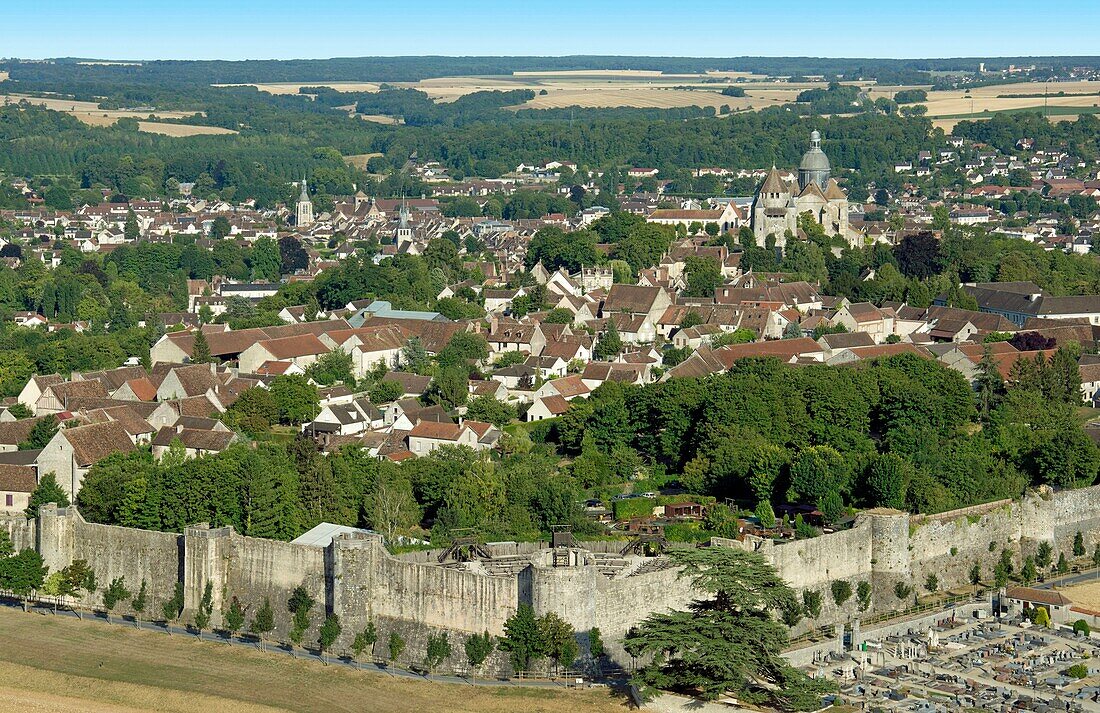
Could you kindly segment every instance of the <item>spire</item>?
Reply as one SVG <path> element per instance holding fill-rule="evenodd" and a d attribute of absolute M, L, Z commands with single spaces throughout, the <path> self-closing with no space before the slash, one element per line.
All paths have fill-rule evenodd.
<path fill-rule="evenodd" d="M 309 194 L 308 196 L 307 182 L 304 174 L 301 183 L 301 193 L 299 198 L 299 202 L 306 202 L 310 201 Z"/>

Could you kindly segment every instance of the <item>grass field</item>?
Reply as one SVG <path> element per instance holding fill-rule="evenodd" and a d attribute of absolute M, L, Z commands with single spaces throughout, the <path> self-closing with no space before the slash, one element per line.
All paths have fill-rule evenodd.
<path fill-rule="evenodd" d="M 309 83 L 266 83 L 244 84 L 218 84 L 213 86 L 221 87 L 242 86 L 253 86 L 264 92 L 277 95 L 298 94 L 301 87 L 310 87 L 323 86 L 346 92 L 354 92 L 365 91 L 369 92 L 378 91 L 380 84 L 371 82 L 322 82 Z"/>
<path fill-rule="evenodd" d="M 256 713 L 263 711 L 365 711 L 382 713 L 420 710 L 499 713 L 521 710 L 526 713 L 625 712 L 624 704 L 606 690 L 578 691 L 514 687 L 488 688 L 400 679 L 374 673 L 359 672 L 188 638 L 64 618 L 23 613 L 5 608 L 0 611 L 0 711 L 79 711 L 91 713 L 129 713 L 133 711 Z"/>

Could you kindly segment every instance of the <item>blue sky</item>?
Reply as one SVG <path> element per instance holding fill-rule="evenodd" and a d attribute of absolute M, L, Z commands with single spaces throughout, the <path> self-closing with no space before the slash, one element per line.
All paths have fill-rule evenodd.
<path fill-rule="evenodd" d="M 1064 55 L 1100 54 L 1100 0 L 1073 0 L 976 2 L 972 0 L 814 0 L 633 0 L 629 2 L 600 0 L 387 0 L 112 0 L 104 4 L 78 0 L 1 0 L 0 55 L 33 58 L 72 56 L 118 59 L 275 59 L 384 55 L 550 55 L 587 54 L 706 56 L 764 55 L 768 56 L 901 57 Z"/>

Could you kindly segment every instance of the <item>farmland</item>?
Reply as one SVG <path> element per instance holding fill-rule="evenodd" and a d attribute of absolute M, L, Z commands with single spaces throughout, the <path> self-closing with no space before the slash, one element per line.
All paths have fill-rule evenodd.
<path fill-rule="evenodd" d="M 68 114 L 91 126 L 109 126 L 124 118 L 139 119 L 139 131 L 177 137 L 201 135 L 231 134 L 236 132 L 226 128 L 180 124 L 172 124 L 149 121 L 150 118 L 179 120 L 193 116 L 195 112 L 165 111 L 146 111 L 102 109 L 96 103 L 69 99 L 49 97 L 35 97 L 16 94 L 0 95 L 0 105 L 7 102 L 16 103 L 24 100 L 32 104 Z"/>
<path fill-rule="evenodd" d="M 46 617 L 4 609 L 0 613 L 0 711 L 88 711 L 92 713 L 128 713 L 132 711 L 223 711 L 233 713 L 258 713 L 262 711 L 387 711 L 430 710 L 503 712 L 521 709 L 533 713 L 563 713 L 575 711 L 623 711 L 625 707 L 605 691 L 575 691 L 510 687 L 488 688 L 423 682 L 343 669 L 187 638 L 58 617 Z"/>

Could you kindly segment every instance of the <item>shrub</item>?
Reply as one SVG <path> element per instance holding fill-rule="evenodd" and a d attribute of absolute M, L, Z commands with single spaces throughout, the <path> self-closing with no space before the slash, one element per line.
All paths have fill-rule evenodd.
<path fill-rule="evenodd" d="M 831 593 L 834 601 L 838 606 L 842 606 L 852 596 L 852 589 L 850 583 L 844 580 L 837 580 L 832 583 L 831 588 Z"/>
<path fill-rule="evenodd" d="M 934 573 L 929 573 L 925 581 L 925 587 L 929 592 L 933 592 L 937 591 L 939 585 L 938 578 Z"/>
<path fill-rule="evenodd" d="M 821 606 L 822 602 L 820 592 L 813 590 L 805 590 L 802 595 L 804 608 L 806 614 L 808 618 L 817 619 L 821 613 Z"/>
<path fill-rule="evenodd" d="M 1078 619 L 1073 623 L 1072 628 L 1075 634 L 1081 634 L 1088 637 L 1091 633 L 1091 629 L 1088 623 L 1082 619 Z"/>
<path fill-rule="evenodd" d="M 1082 663 L 1071 665 L 1066 671 L 1066 675 L 1067 675 L 1073 678 L 1081 679 L 1088 676 L 1088 667 Z"/>
<path fill-rule="evenodd" d="M 895 595 L 899 600 L 903 600 L 909 597 L 912 594 L 913 588 L 900 581 L 895 584 L 894 591 Z"/>

